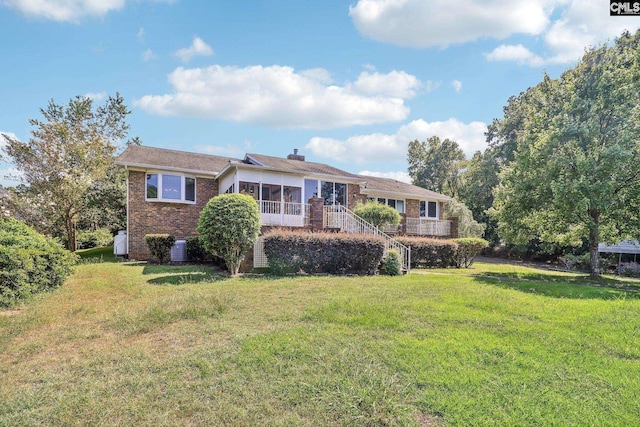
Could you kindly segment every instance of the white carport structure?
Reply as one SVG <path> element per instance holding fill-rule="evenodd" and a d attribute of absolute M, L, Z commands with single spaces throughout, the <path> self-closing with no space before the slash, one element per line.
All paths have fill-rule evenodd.
<path fill-rule="evenodd" d="M 611 245 L 600 243 L 598 248 L 598 252 L 603 253 L 613 253 L 619 255 L 618 260 L 618 270 L 620 267 L 622 254 L 634 254 L 634 262 L 636 262 L 637 256 L 640 252 L 640 241 L 633 239 L 627 239 L 617 244 Z"/>

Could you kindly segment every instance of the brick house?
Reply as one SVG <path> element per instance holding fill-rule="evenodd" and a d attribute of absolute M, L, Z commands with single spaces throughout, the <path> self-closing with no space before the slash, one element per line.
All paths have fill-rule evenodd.
<path fill-rule="evenodd" d="M 316 230 L 335 227 L 331 222 L 333 212 L 349 212 L 359 201 L 376 200 L 395 208 L 402 215 L 402 224 L 384 229 L 387 234 L 400 233 L 404 234 L 446 237 L 457 236 L 457 222 L 443 219 L 443 205 L 450 199 L 444 195 L 396 180 L 352 174 L 329 165 L 307 161 L 296 150 L 286 158 L 281 158 L 257 154 L 247 154 L 241 159 L 140 146 L 130 146 L 116 159 L 116 163 L 127 169 L 127 253 L 131 259 L 146 260 L 150 255 L 144 239 L 146 234 L 169 233 L 180 239 L 195 235 L 200 211 L 211 198 L 223 193 L 244 193 L 253 196 L 259 205 L 263 227 L 289 227 Z"/>

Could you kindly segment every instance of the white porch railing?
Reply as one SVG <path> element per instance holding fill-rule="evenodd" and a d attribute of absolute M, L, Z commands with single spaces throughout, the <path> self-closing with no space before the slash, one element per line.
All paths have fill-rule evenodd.
<path fill-rule="evenodd" d="M 261 218 L 263 225 L 278 226 L 301 227 L 308 223 L 308 214 L 309 208 L 307 204 L 278 201 L 264 201 L 259 201 Z"/>
<path fill-rule="evenodd" d="M 403 272 L 410 272 L 410 248 L 405 246 L 371 224 L 365 221 L 354 213 L 343 206 L 325 206 L 323 214 L 324 220 L 324 227 L 338 229 L 347 233 L 375 235 L 380 236 L 384 239 L 385 245 L 385 255 L 390 249 L 394 249 L 400 254 Z"/>
<path fill-rule="evenodd" d="M 420 218 L 406 218 L 406 233 L 413 235 L 442 236 L 449 236 L 451 233 L 451 221 L 434 219 Z"/>

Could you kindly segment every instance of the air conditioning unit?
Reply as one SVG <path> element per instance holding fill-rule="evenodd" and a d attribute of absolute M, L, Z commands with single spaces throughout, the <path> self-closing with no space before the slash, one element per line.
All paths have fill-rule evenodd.
<path fill-rule="evenodd" d="M 186 240 L 176 240 L 174 244 L 171 249 L 170 256 L 172 262 L 187 262 L 186 249 Z"/>

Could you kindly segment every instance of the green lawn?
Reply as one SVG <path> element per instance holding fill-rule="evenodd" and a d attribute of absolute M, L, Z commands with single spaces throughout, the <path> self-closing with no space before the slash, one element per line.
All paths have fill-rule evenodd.
<path fill-rule="evenodd" d="M 608 278 L 596 283 L 584 276 L 503 265 L 477 264 L 470 270 L 418 270 L 406 277 L 368 277 L 226 278 L 203 266 L 171 267 L 131 263 L 82 264 L 75 275 L 59 290 L 37 300 L 20 311 L 0 314 L 0 425 L 271 425 L 308 426 L 331 425 L 639 425 L 640 417 L 640 282 Z"/>
<path fill-rule="evenodd" d="M 80 258 L 82 263 L 101 262 L 117 262 L 118 258 L 114 254 L 113 249 L 114 251 L 113 245 L 110 246 L 79 250 L 75 252 Z"/>

